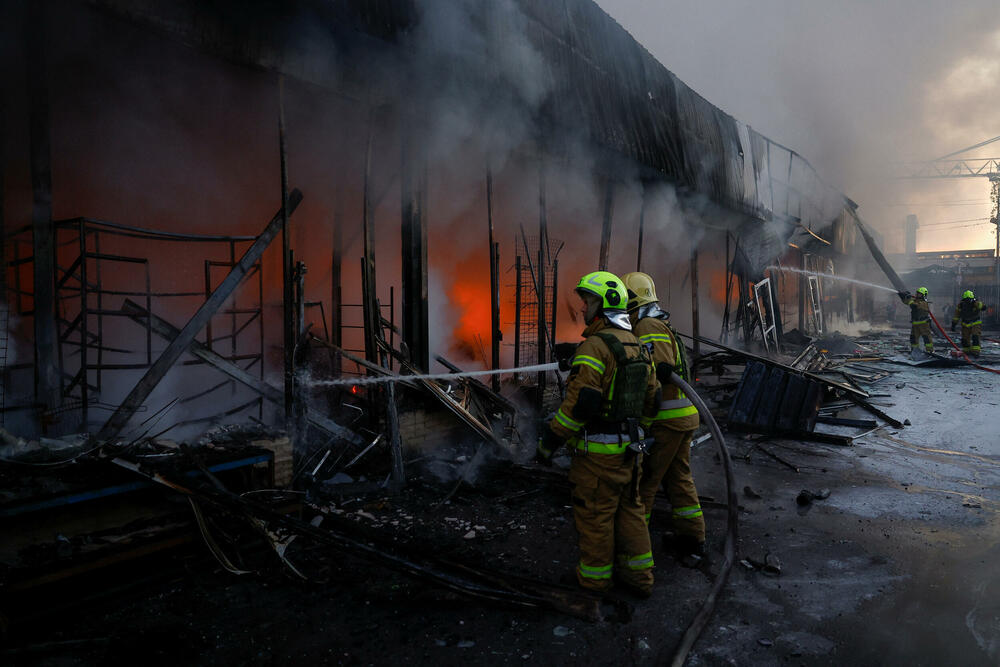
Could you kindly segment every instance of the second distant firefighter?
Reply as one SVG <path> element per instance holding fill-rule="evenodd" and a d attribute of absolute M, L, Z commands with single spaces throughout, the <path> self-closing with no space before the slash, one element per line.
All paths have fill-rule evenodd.
<path fill-rule="evenodd" d="M 974 357 L 980 356 L 981 346 L 982 318 L 981 314 L 985 307 L 983 303 L 977 300 L 971 290 L 966 290 L 963 294 L 963 298 L 956 307 L 952 321 L 951 330 L 955 330 L 957 324 L 961 323 L 962 351 Z"/>

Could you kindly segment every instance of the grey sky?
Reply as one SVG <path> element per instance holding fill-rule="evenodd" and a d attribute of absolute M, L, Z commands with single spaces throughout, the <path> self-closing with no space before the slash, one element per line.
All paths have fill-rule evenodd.
<path fill-rule="evenodd" d="M 987 217 L 990 211 L 987 179 L 906 183 L 885 181 L 885 164 L 891 160 L 931 158 L 1000 134 L 1000 15 L 995 1 L 944 2 L 925 0 L 838 0 L 834 2 L 771 0 L 748 2 L 712 0 L 596 0 L 613 17 L 670 70 L 722 109 L 808 158 L 826 180 L 860 202 L 863 216 L 892 235 L 907 212 L 914 212 L 926 223 Z M 918 249 L 994 246 L 993 226 L 984 224 L 921 231 Z M 970 155 L 1000 156 L 1000 143 Z M 962 206 L 941 206 L 941 202 L 959 202 Z"/>

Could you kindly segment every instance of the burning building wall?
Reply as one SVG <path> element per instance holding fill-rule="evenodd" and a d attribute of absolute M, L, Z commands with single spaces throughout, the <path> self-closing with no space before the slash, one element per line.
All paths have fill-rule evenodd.
<path fill-rule="evenodd" d="M 61 343 L 34 339 L 36 242 L 40 220 L 70 221 L 82 216 L 143 229 L 208 237 L 252 237 L 281 205 L 278 106 L 284 111 L 288 181 L 306 196 L 291 218 L 289 244 L 305 267 L 306 324 L 353 351 L 365 350 L 359 257 L 369 251 L 375 260 L 374 296 L 418 360 L 445 353 L 468 365 L 487 365 L 491 340 L 488 218 L 492 218 L 499 244 L 501 360 L 511 363 L 515 316 L 510 274 L 526 234 L 562 240 L 554 329 L 561 338 L 579 330 L 565 306 L 575 277 L 596 267 L 604 248 L 610 271 L 645 270 L 654 276 L 679 328 L 693 329 L 691 254 L 698 248 L 701 332 L 714 334 L 724 322 L 727 271 L 739 245 L 754 249 L 738 279 L 757 281 L 795 233 L 830 228 L 850 203 L 823 183 L 807 161 L 710 104 L 661 65 L 590 0 L 427 3 L 412 0 L 274 3 L 63 1 L 36 7 L 12 2 L 4 6 L 4 200 L 8 293 L 21 299 L 15 336 L 21 364 L 7 369 L 8 403 L 25 409 L 4 414 L 61 423 L 60 430 L 99 426 L 103 413 L 79 414 L 80 391 L 111 407 L 119 402 L 154 357 L 140 324 L 119 318 L 72 327 L 82 297 L 66 294 L 41 301 L 55 317 Z M 149 277 L 152 292 L 178 295 L 150 300 L 151 311 L 178 324 L 185 322 L 238 256 L 231 247 L 108 234 L 98 250 L 94 234 L 65 224 L 54 234 L 53 284 L 65 288 L 92 282 L 89 310 L 114 312 Z M 227 309 L 259 312 L 255 338 L 237 347 L 235 334 L 253 313 L 229 312 L 215 317 L 211 342 L 232 358 L 259 355 L 253 372 L 276 385 L 282 380 L 282 257 L 276 246 L 262 256 L 257 287 L 244 286 Z M 249 405 L 255 394 L 227 384 L 193 402 L 190 419 L 242 407 L 268 420 L 280 406 Z M 186 398 L 219 384 L 210 368 L 175 368 L 148 403 L 164 405 L 184 386 Z M 105 268 L 103 297 L 94 282 L 98 258 L 72 265 L 81 252 L 144 259 L 146 269 Z M 81 339 L 101 328 L 90 363 L 135 367 L 75 374 Z M 58 368 L 58 398 L 37 395 L 38 355 Z M 39 209 L 41 161 L 51 160 L 51 210 Z"/>

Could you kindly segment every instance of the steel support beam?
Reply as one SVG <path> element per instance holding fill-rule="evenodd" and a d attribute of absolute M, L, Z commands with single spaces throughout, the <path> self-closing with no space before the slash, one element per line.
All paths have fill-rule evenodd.
<path fill-rule="evenodd" d="M 96 436 L 96 441 L 106 441 L 116 437 L 173 365 L 195 340 L 195 336 L 204 328 L 207 322 L 229 298 L 252 267 L 281 230 L 285 216 L 284 207 L 273 218 L 242 257 L 151 366 L 111 416 Z M 302 199 L 302 193 L 296 189 L 290 193 L 287 214 L 291 215 Z"/>
<path fill-rule="evenodd" d="M 380 324 L 380 314 L 377 304 L 376 288 L 377 284 L 375 258 L 374 204 L 372 198 L 372 168 L 375 116 L 373 111 L 369 116 L 364 169 L 362 220 L 363 254 L 361 262 L 363 332 L 365 357 L 369 362 L 379 364 L 379 352 L 377 343 Z"/>
<path fill-rule="evenodd" d="M 289 203 L 284 103 L 284 76 L 279 76 L 278 103 L 279 156 L 280 174 L 282 258 L 282 273 L 283 355 L 284 414 L 286 431 L 291 435 L 293 446 L 296 439 L 294 431 L 295 393 L 294 354 L 296 343 L 293 306 L 294 296 L 292 274 L 291 240 L 288 227 Z"/>
<path fill-rule="evenodd" d="M 614 183 L 610 178 L 606 181 L 605 188 L 601 242 L 599 260 L 599 269 L 603 271 L 608 270 L 612 224 L 614 204 Z"/>
<path fill-rule="evenodd" d="M 696 247 L 692 251 L 690 265 L 691 288 L 692 308 L 692 335 L 694 339 L 693 346 L 693 352 L 695 357 L 700 356 L 700 343 L 699 339 L 700 335 L 699 298 L 698 292 L 699 290 L 698 275 L 698 251 Z"/>
<path fill-rule="evenodd" d="M 500 368 L 500 346 L 502 335 L 500 328 L 499 281 L 499 245 L 495 240 L 495 233 L 493 217 L 493 178 L 491 166 L 487 165 L 486 176 L 486 195 L 488 231 L 488 238 L 490 257 L 491 330 L 491 368 L 495 370 Z M 500 375 L 494 375 L 491 379 L 491 385 L 494 392 L 500 392 Z"/>
<path fill-rule="evenodd" d="M 58 346 L 55 313 L 55 272 L 56 260 L 55 235 L 52 220 L 51 135 L 47 64 L 46 3 L 28 2 L 26 16 L 26 74 L 28 90 L 30 161 L 32 193 L 33 293 L 33 316 L 35 367 L 35 389 L 36 401 L 45 411 L 59 407 L 61 396 L 60 370 L 58 364 Z"/>
<path fill-rule="evenodd" d="M 641 271 L 643 250 L 644 234 L 644 225 L 647 202 L 646 189 L 644 182 L 641 197 L 637 249 L 636 272 Z M 728 244 L 727 246 L 727 262 L 728 260 Z M 727 233 L 727 245 L 728 243 L 728 231 Z"/>
<path fill-rule="evenodd" d="M 425 373 L 429 368 L 429 329 L 427 261 L 427 233 L 425 216 L 426 194 L 426 176 L 421 160 L 416 160 L 409 135 L 402 138 L 400 179 L 401 187 L 401 264 L 402 268 L 401 285 L 402 338 L 408 350 L 412 364 Z"/>
<path fill-rule="evenodd" d="M 537 306 L 537 364 L 546 363 L 547 359 L 546 348 L 547 344 L 546 333 L 547 329 L 546 308 L 546 283 L 545 268 L 548 262 L 548 254 L 546 184 L 545 164 L 541 163 L 539 169 L 539 212 L 537 269 L 534 276 Z M 546 374 L 543 370 L 537 373 L 537 387 L 536 406 L 540 412 L 543 405 L 546 383 Z M 531 260 L 525 239 L 526 258 L 530 265 Z"/>

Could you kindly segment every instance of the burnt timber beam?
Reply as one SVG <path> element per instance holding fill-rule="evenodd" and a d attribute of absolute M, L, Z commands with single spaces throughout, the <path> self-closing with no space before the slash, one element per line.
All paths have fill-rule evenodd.
<path fill-rule="evenodd" d="M 692 251 L 690 263 L 691 292 L 692 304 L 692 326 L 693 354 L 695 358 L 700 357 L 700 323 L 698 286 L 698 251 L 696 246 Z"/>
<path fill-rule="evenodd" d="M 186 351 L 208 363 L 230 377 L 261 394 L 264 398 L 279 406 L 284 405 L 284 392 L 258 378 L 216 353 L 200 342 L 192 340 Z M 126 298 L 122 310 L 134 321 L 145 328 L 148 314 L 150 330 L 167 341 L 175 340 L 181 333 L 175 326 L 154 314 L 150 314 L 146 309 Z M 306 407 L 306 418 L 310 424 L 335 436 L 340 437 L 354 444 L 362 444 L 361 439 L 358 435 L 311 408 Z"/>
<path fill-rule="evenodd" d="M 58 343 L 57 339 L 55 275 L 56 259 L 55 236 L 52 218 L 51 139 L 46 43 L 46 3 L 27 2 L 26 20 L 27 68 L 26 74 L 28 89 L 30 162 L 32 197 L 33 290 L 33 323 L 35 366 L 35 389 L 36 403 L 49 411 L 59 406 L 61 393 L 60 371 L 57 364 Z"/>
<path fill-rule="evenodd" d="M 401 198 L 401 290 L 402 337 L 414 366 L 424 372 L 429 371 L 429 331 L 427 253 L 428 248 L 425 212 L 426 183 L 422 168 L 415 165 L 414 152 L 409 134 L 402 139 L 400 176 Z"/>
<path fill-rule="evenodd" d="M 95 437 L 96 441 L 107 441 L 117 436 L 132 416 L 194 340 L 196 335 L 203 329 L 208 321 L 230 297 L 282 228 L 285 212 L 283 206 L 223 280 L 146 372 L 111 416 Z M 302 200 L 302 193 L 296 188 L 289 195 L 289 216 Z"/>
<path fill-rule="evenodd" d="M 537 313 L 537 364 L 544 364 L 547 358 L 546 351 L 546 341 L 547 321 L 545 313 L 546 300 L 545 267 L 549 258 L 547 228 L 547 186 L 545 164 L 543 160 L 539 165 L 539 215 L 538 238 L 537 272 L 533 276 L 536 289 Z M 545 395 L 546 375 L 544 371 L 537 372 L 535 401 L 537 410 L 541 412 Z M 525 243 L 526 258 L 530 268 L 531 259 L 522 229 L 522 239 Z"/>
<path fill-rule="evenodd" d="M 380 330 L 379 321 L 379 311 L 376 294 L 377 284 L 375 258 L 374 204 L 372 200 L 372 158 L 376 117 L 373 110 L 369 115 L 364 167 L 362 222 L 363 256 L 361 262 L 361 281 L 363 329 L 365 356 L 369 362 L 379 364 L 377 337 Z"/>
<path fill-rule="evenodd" d="M 614 204 L 614 194 L 615 184 L 609 177 L 606 182 L 605 186 L 601 240 L 598 269 L 605 271 L 607 270 L 609 259 L 611 237 L 612 223 Z"/>
<path fill-rule="evenodd" d="M 646 184 L 644 181 L 641 196 L 641 200 L 639 218 L 639 223 L 637 248 L 636 272 L 641 271 L 643 250 L 644 232 L 644 223 L 647 204 L 646 188 Z M 727 233 L 727 245 L 728 243 L 728 231 Z M 728 250 L 727 252 L 727 260 L 728 258 Z"/>
<path fill-rule="evenodd" d="M 490 255 L 490 284 L 491 306 L 491 368 L 495 370 L 500 368 L 500 344 L 502 336 L 500 329 L 499 282 L 499 245 L 495 240 L 495 233 L 493 215 L 493 177 L 491 167 L 488 163 L 486 173 L 486 195 L 489 249 Z M 500 392 L 500 375 L 494 375 L 491 379 L 492 392 Z"/>
<path fill-rule="evenodd" d="M 294 353 L 296 338 L 294 325 L 291 241 L 288 226 L 288 219 L 290 215 L 288 183 L 284 97 L 284 76 L 278 76 L 278 123 L 281 208 L 282 283 L 283 347 L 283 375 L 284 397 L 283 402 L 285 429 L 292 434 L 293 444 L 296 438 L 294 431 L 295 393 Z"/>

